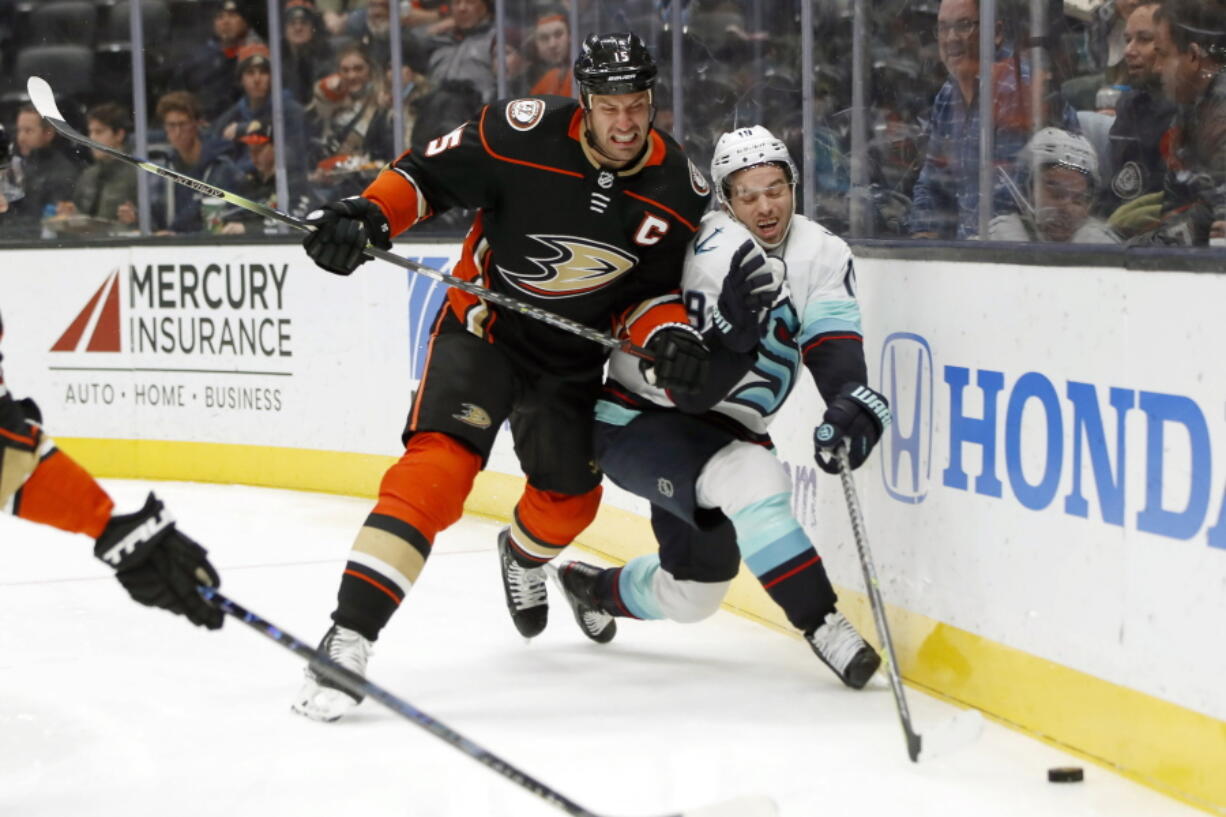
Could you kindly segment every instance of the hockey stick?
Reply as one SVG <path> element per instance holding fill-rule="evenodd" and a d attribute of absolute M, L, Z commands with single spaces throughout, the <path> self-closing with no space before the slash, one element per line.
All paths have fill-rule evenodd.
<path fill-rule="evenodd" d="M 214 588 L 199 586 L 197 591 L 214 606 L 309 662 L 314 669 L 351 692 L 374 699 L 395 713 L 412 722 L 517 785 L 574 817 L 601 817 L 467 738 L 399 697 L 331 660 L 328 656 L 231 600 Z M 666 817 L 775 817 L 777 810 L 772 800 L 759 796 L 746 796 L 715 804 L 670 814 Z"/>
<path fill-rule="evenodd" d="M 982 715 L 976 710 L 968 708 L 923 736 L 914 730 L 885 613 L 885 606 L 880 594 L 879 585 L 869 550 L 863 517 L 853 479 L 849 459 L 849 444 L 845 442 L 837 447 L 835 455 L 839 465 L 840 476 L 876 628 L 885 656 L 886 669 L 906 740 L 908 754 L 912 762 L 935 757 L 974 742 L 982 731 L 983 723 Z"/>
<path fill-rule="evenodd" d="M 36 111 L 62 136 L 138 168 L 178 183 L 206 196 L 222 199 L 235 206 L 304 231 L 313 229 L 304 220 L 167 168 L 160 166 L 89 139 L 66 122 L 60 112 L 50 85 L 40 77 L 32 76 L 28 79 L 27 90 Z M 415 262 L 367 243 L 365 254 L 462 290 L 483 299 L 614 350 L 620 350 L 648 361 L 655 360 L 651 353 L 627 340 L 621 341 L 580 323 L 425 265 Z"/>

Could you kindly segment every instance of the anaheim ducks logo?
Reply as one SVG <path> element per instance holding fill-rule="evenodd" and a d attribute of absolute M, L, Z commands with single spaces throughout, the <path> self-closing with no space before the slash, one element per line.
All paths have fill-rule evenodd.
<path fill-rule="evenodd" d="M 456 420 L 480 429 L 486 429 L 490 427 L 492 423 L 491 417 L 486 410 L 471 403 L 462 403 L 460 412 L 451 416 Z"/>
<path fill-rule="evenodd" d="M 529 235 L 552 251 L 552 255 L 540 258 L 528 258 L 540 271 L 527 274 L 499 267 L 501 273 L 511 285 L 526 293 L 540 297 L 559 298 L 579 296 L 609 285 L 633 268 L 637 264 L 638 258 L 614 246 L 589 239 L 570 236 Z"/>

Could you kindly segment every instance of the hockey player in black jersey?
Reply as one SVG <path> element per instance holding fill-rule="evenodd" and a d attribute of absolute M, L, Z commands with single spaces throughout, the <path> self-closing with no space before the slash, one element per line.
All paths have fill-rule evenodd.
<path fill-rule="evenodd" d="M 363 261 L 366 242 L 387 249 L 393 236 L 452 206 L 477 210 L 453 274 L 596 328 L 624 336 L 653 353 L 650 376 L 659 387 L 683 393 L 700 387 L 708 350 L 688 321 L 677 291 L 685 252 L 710 197 L 707 182 L 668 135 L 652 129 L 657 68 L 641 40 L 632 33 L 589 36 L 574 67 L 582 100 L 545 96 L 500 100 L 485 106 L 468 122 L 395 160 L 360 196 L 335 202 L 307 218 L 316 228 L 303 243 L 311 257 L 326 270 L 347 276 Z M 435 320 L 426 366 L 404 433 L 405 454 L 383 477 L 378 502 L 356 537 L 341 579 L 337 606 L 321 648 L 347 668 L 363 674 L 370 647 L 421 573 L 437 533 L 455 522 L 504 420 L 508 420 L 527 486 L 498 542 L 508 607 L 519 633 L 531 638 L 546 626 L 547 605 L 543 567 L 590 523 L 599 505 L 601 476 L 592 449 L 593 416 L 606 354 L 605 348 L 453 288 Z M 293 709 L 316 720 L 336 720 L 359 701 L 309 670 Z"/>

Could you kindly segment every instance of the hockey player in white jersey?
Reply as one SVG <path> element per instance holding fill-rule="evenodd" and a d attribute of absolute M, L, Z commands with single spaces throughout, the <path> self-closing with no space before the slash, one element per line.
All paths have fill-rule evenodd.
<path fill-rule="evenodd" d="M 712 351 L 708 386 L 701 394 L 673 395 L 647 383 L 635 358 L 616 352 L 597 411 L 596 449 L 600 467 L 618 485 L 650 500 L 659 552 L 606 571 L 580 562 L 561 563 L 556 571 L 580 626 L 591 639 L 605 643 L 616 634 L 615 616 L 695 622 L 714 613 L 743 560 L 817 654 L 847 686 L 862 688 L 880 664 L 880 658 L 836 608 L 837 598 L 818 553 L 791 512 L 791 481 L 770 440 L 767 429 L 805 367 L 810 371 L 827 407 L 815 433 L 816 457 L 824 471 L 838 473 L 830 452 L 846 439 L 853 469 L 863 463 L 891 419 L 886 399 L 867 386 L 852 255 L 845 242 L 793 210 L 797 171 L 783 143 L 760 125 L 723 134 L 717 144 L 711 173 L 721 208 L 706 215 L 687 253 L 682 285 L 690 317 Z"/>

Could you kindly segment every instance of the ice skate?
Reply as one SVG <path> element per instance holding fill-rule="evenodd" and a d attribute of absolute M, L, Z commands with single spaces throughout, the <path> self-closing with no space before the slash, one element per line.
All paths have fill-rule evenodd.
<path fill-rule="evenodd" d="M 608 643 L 615 637 L 617 628 L 614 617 L 600 608 L 595 598 L 595 582 L 601 572 L 599 568 L 577 561 L 569 561 L 551 569 L 572 608 L 577 623 L 587 637 L 598 643 Z"/>
<path fill-rule="evenodd" d="M 354 694 L 344 689 L 309 665 L 305 671 L 305 680 L 292 706 L 293 711 L 317 721 L 330 722 L 338 720 L 361 702 L 363 696 Z M 319 650 L 344 668 L 364 677 L 367 661 L 371 652 L 372 642 L 353 630 L 334 624 L 327 632 L 319 646 Z"/>
<path fill-rule="evenodd" d="M 830 667 L 845 685 L 857 689 L 862 689 L 880 666 L 881 660 L 877 653 L 859 634 L 847 619 L 837 610 L 826 615 L 824 622 L 811 633 L 806 634 L 806 639 L 819 658 Z"/>
<path fill-rule="evenodd" d="M 526 568 L 517 561 L 511 551 L 510 528 L 503 528 L 498 535 L 498 547 L 502 579 L 508 610 L 519 633 L 526 638 L 532 638 L 540 634 L 547 625 L 548 605 L 544 568 Z"/>

